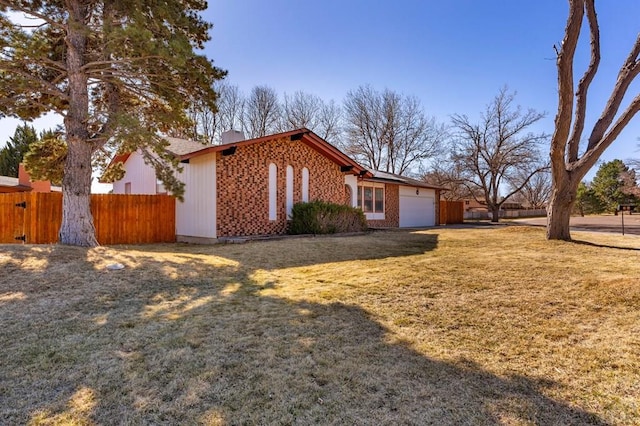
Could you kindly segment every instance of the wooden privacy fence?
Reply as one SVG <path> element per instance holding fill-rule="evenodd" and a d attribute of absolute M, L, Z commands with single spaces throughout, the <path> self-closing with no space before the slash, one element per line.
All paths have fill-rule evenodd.
<path fill-rule="evenodd" d="M 464 222 L 464 201 L 452 201 L 440 200 L 440 225 L 453 224 L 460 224 Z"/>
<path fill-rule="evenodd" d="M 91 209 L 96 230 L 96 237 L 99 243 L 104 245 L 121 244 L 137 244 L 167 242 L 175 242 L 175 198 L 165 195 L 135 195 L 91 194 Z M 16 243 L 45 244 L 57 242 L 62 215 L 62 193 L 30 193 L 20 193 L 0 194 L 0 243 Z"/>

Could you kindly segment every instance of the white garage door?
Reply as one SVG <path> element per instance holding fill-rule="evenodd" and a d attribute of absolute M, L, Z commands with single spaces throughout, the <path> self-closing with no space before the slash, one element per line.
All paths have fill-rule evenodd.
<path fill-rule="evenodd" d="M 426 195 L 409 195 L 404 191 L 401 191 L 399 202 L 399 223 L 400 227 L 418 227 L 435 226 L 435 205 L 433 196 Z"/>

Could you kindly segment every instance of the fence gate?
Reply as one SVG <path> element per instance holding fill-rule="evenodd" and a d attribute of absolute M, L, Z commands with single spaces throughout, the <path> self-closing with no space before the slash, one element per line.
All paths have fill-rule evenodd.
<path fill-rule="evenodd" d="M 27 210 L 28 206 L 26 193 L 9 193 L 7 194 L 0 194 L 0 243 L 22 243 L 26 241 L 26 232 Z"/>

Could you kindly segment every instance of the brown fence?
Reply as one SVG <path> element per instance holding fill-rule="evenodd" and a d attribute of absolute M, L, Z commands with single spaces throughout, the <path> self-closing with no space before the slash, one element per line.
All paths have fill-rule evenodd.
<path fill-rule="evenodd" d="M 91 206 L 98 242 L 103 245 L 122 244 L 137 244 L 175 241 L 175 198 L 164 195 L 134 195 L 92 194 L 91 199 Z M 58 193 L 13 193 L 0 195 L 0 243 L 19 243 L 44 244 L 57 242 L 62 215 L 62 195 Z"/>
<path fill-rule="evenodd" d="M 464 219 L 464 201 L 452 201 L 440 200 L 440 225 L 453 224 L 458 224 L 463 223 Z"/>

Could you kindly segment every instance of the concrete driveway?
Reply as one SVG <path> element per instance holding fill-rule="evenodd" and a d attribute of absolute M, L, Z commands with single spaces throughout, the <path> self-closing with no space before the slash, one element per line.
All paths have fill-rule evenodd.
<path fill-rule="evenodd" d="M 619 213 L 619 216 L 611 215 L 585 216 L 586 217 L 575 216 L 571 218 L 570 225 L 572 230 L 577 230 L 615 233 L 622 234 L 622 217 Z M 626 234 L 640 235 L 640 214 L 636 213 L 632 215 L 624 213 L 624 229 Z M 546 226 L 547 222 L 547 217 L 541 218 L 530 218 L 514 219 L 513 222 L 518 223 L 540 226 Z"/>

